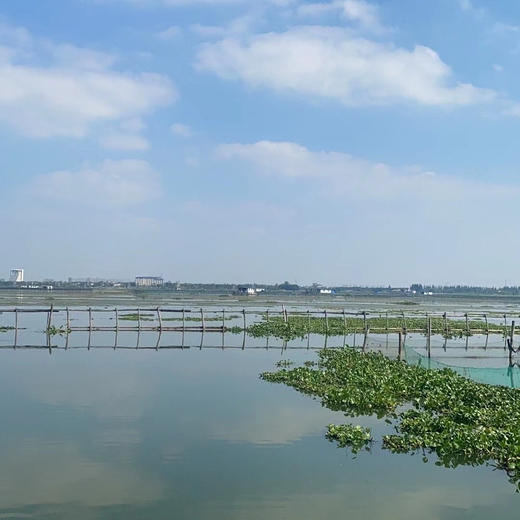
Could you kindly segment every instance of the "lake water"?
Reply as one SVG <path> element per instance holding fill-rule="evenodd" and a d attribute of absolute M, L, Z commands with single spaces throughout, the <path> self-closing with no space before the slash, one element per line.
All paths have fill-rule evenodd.
<path fill-rule="evenodd" d="M 329 518 L 428 519 L 517 519 L 520 499 L 504 473 L 488 467 L 445 469 L 422 461 L 422 456 L 392 455 L 375 446 L 372 451 L 353 455 L 324 439 L 326 425 L 350 421 L 341 414 L 324 409 L 320 403 L 289 388 L 259 380 L 259 372 L 275 369 L 275 362 L 287 358 L 298 363 L 317 358 L 312 349 L 199 349 L 199 337 L 189 336 L 184 349 L 135 349 L 135 337 L 127 337 L 129 349 L 94 348 L 44 349 L 0 349 L 0 518 L 72 519 L 266 519 L 281 520 Z M 352 419 L 372 427 L 377 439 L 387 426 L 374 418 Z M 73 347 L 85 347 L 84 338 L 78 337 Z M 107 343 L 109 336 L 101 336 L 100 345 Z M 7 343 L 7 336 L 0 333 L 0 341 Z"/>

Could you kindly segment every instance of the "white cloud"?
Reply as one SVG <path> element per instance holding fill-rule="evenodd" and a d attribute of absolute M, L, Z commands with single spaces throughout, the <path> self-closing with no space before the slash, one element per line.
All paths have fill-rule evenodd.
<path fill-rule="evenodd" d="M 76 171 L 59 171 L 38 176 L 33 183 L 32 190 L 41 197 L 58 201 L 77 204 L 90 204 L 98 206 L 124 206 L 138 204 L 152 200 L 160 195 L 160 184 L 158 175 L 147 162 L 140 160 L 107 160 L 95 168 L 87 168 Z"/>
<path fill-rule="evenodd" d="M 171 131 L 176 135 L 183 137 L 189 137 L 193 136 L 193 131 L 190 126 L 180 123 L 176 123 L 171 126 Z"/>
<path fill-rule="evenodd" d="M 140 135 L 120 133 L 114 133 L 106 136 L 100 141 L 103 147 L 109 149 L 125 151 L 147 151 L 150 147 L 148 140 Z"/>
<path fill-rule="evenodd" d="M 171 26 L 157 33 L 157 37 L 162 40 L 168 41 L 177 38 L 182 34 L 182 29 L 178 26 Z"/>
<path fill-rule="evenodd" d="M 351 32 L 342 28 L 312 26 L 314 27 L 296 27 L 282 33 L 267 33 L 244 38 L 230 37 L 217 42 L 204 44 L 198 54 L 197 69 L 212 72 L 223 78 L 239 80 L 256 87 L 263 87 L 338 100 L 347 105 L 381 105 L 399 102 L 411 102 L 424 105 L 466 105 L 490 101 L 495 98 L 495 92 L 468 84 L 455 81 L 450 67 L 443 62 L 433 49 L 423 46 L 417 46 L 412 50 L 353 36 Z"/>
<path fill-rule="evenodd" d="M 117 122 L 124 119 L 139 117 L 175 100 L 177 94 L 173 85 L 167 78 L 156 74 L 133 74 L 121 72 L 114 68 L 116 57 L 102 52 L 66 45 L 56 45 L 47 41 L 33 40 L 24 29 L 0 31 L 0 43 L 7 52 L 0 53 L 0 76 L 2 80 L 0 91 L 0 123 L 7 124 L 24 135 L 37 138 L 61 136 L 80 138 L 87 135 L 94 125 Z"/>
<path fill-rule="evenodd" d="M 363 0 L 336 0 L 328 3 L 310 3 L 300 5 L 297 9 L 297 13 L 301 16 L 317 16 L 333 12 L 340 12 L 345 19 L 352 21 L 357 22 L 365 29 L 380 33 L 384 29 L 380 21 L 377 7 Z"/>
<path fill-rule="evenodd" d="M 207 38 L 218 37 L 222 37 L 234 35 L 245 35 L 251 32 L 253 25 L 258 21 L 257 18 L 251 15 L 245 15 L 231 20 L 230 22 L 224 25 L 219 26 L 195 24 L 190 27 L 192 31 L 199 36 Z"/>
<path fill-rule="evenodd" d="M 216 5 L 248 4 L 251 0 L 93 0 L 94 2 L 107 4 L 110 3 L 122 3 L 131 4 L 137 6 L 146 6 L 161 5 L 167 7 L 182 7 L 194 5 Z M 271 4 L 283 7 L 293 4 L 296 0 L 254 0 L 259 4 Z"/>
<path fill-rule="evenodd" d="M 434 199 L 443 202 L 462 197 L 478 197 L 484 200 L 488 197 L 501 196 L 509 198 L 518 193 L 518 189 L 464 180 L 414 167 L 395 168 L 383 163 L 379 163 L 355 157 L 345 153 L 322 151 L 314 152 L 296 143 L 288 142 L 261 141 L 251 144 L 234 143 L 217 146 L 216 153 L 221 159 L 242 161 L 248 164 L 247 171 L 251 171 L 250 165 L 259 173 L 292 180 L 316 180 L 328 193 L 336 196 L 348 194 L 356 198 L 374 198 L 390 199 L 394 197 L 403 198 L 411 197 L 425 201 Z"/>

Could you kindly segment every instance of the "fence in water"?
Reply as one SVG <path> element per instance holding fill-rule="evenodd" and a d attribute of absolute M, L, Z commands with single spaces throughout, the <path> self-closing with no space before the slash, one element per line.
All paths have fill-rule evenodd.
<path fill-rule="evenodd" d="M 142 307 L 129 308 L 85 307 L 56 307 L 52 305 L 47 308 L 20 307 L 0 308 L 0 331 L 11 333 L 12 343 L 0 343 L 2 347 L 15 347 L 30 346 L 19 342 L 21 331 L 26 330 L 28 320 L 32 330 L 44 335 L 46 342 L 39 347 L 52 347 L 52 337 L 61 336 L 65 338 L 65 348 L 69 343 L 69 337 L 76 333 L 88 333 L 87 347 L 91 347 L 91 338 L 97 333 L 114 332 L 116 347 L 119 333 L 136 332 L 138 347 L 141 333 L 158 332 L 160 336 L 154 348 L 163 348 L 160 344 L 162 333 L 181 332 L 183 336 L 180 348 L 184 347 L 184 334 L 195 333 L 206 334 L 219 333 L 222 337 L 221 348 L 226 333 L 243 334 L 242 348 L 246 347 L 246 336 L 258 337 L 263 334 L 267 339 L 280 334 L 286 348 L 289 342 L 284 336 L 290 334 L 300 338 L 307 337 L 309 347 L 312 333 L 324 337 L 324 343 L 319 345 L 313 341 L 313 348 L 328 348 L 327 337 L 353 334 L 354 346 L 358 335 L 357 347 L 368 348 L 369 337 L 381 335 L 393 335 L 399 354 L 402 350 L 402 344 L 410 334 L 418 334 L 425 338 L 424 348 L 428 358 L 438 346 L 432 346 L 432 337 L 445 338 L 442 347 L 446 352 L 448 339 L 454 337 L 465 338 L 467 350 L 478 345 L 468 343 L 471 336 L 482 336 L 486 338 L 479 346 L 487 350 L 504 348 L 510 357 L 514 354 L 515 318 L 520 324 L 520 314 L 511 313 L 507 314 L 472 312 L 457 313 L 437 312 L 426 313 L 397 311 L 393 312 L 361 311 L 354 312 L 343 309 L 279 308 L 196 308 Z M 504 342 L 490 342 L 490 336 L 502 336 Z M 264 329 L 255 335 L 254 325 L 264 324 Z"/>

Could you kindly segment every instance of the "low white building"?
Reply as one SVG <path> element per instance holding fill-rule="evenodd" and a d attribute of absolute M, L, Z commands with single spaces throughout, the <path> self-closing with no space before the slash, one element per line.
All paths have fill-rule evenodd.
<path fill-rule="evenodd" d="M 15 283 L 19 283 L 24 281 L 24 270 L 22 269 L 11 269 L 10 272 L 9 281 Z"/>
<path fill-rule="evenodd" d="M 162 277 L 146 276 L 135 276 L 135 283 L 136 287 L 159 287 L 164 285 L 164 281 Z"/>

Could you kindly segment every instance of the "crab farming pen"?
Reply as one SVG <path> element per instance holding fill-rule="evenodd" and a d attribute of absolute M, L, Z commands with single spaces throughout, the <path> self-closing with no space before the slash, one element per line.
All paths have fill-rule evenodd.
<path fill-rule="evenodd" d="M 342 336 L 351 340 L 350 345 L 365 349 L 369 347 L 369 339 L 384 335 L 391 336 L 400 357 L 406 337 L 413 334 L 423 338 L 425 355 L 431 358 L 432 350 L 439 349 L 439 345 L 433 345 L 432 338 L 442 338 L 445 352 L 448 339 L 456 338 L 465 340 L 466 349 L 479 346 L 485 350 L 503 349 L 509 357 L 516 353 L 514 342 L 517 327 L 515 323 L 520 324 L 520 315 L 512 313 L 507 314 L 474 312 L 447 312 L 361 311 L 354 312 L 343 309 L 329 309 L 301 308 L 288 310 L 285 306 L 265 309 L 228 307 L 223 309 L 212 307 L 205 308 L 135 307 L 56 307 L 52 305 L 46 308 L 22 307 L 0 308 L 0 332 L 9 333 L 10 340 L 6 343 L 0 333 L 0 344 L 2 348 L 31 346 L 20 341 L 21 332 L 28 329 L 45 338 L 45 344 L 35 344 L 34 347 L 51 347 L 51 338 L 60 337 L 65 338 L 65 349 L 69 343 L 69 337 L 77 333 L 88 333 L 88 348 L 96 333 L 114 333 L 116 347 L 119 333 L 137 333 L 137 347 L 141 334 L 152 332 L 160 333 L 155 348 L 162 348 L 160 344 L 162 334 L 170 332 L 182 333 L 182 347 L 185 333 L 220 334 L 222 338 L 220 348 L 225 344 L 224 336 L 231 334 L 243 336 L 242 348 L 260 347 L 246 342 L 246 338 L 265 338 L 269 347 L 269 338 L 279 339 L 285 348 L 296 340 L 295 348 L 316 348 L 339 347 L 330 338 Z M 483 337 L 478 344 L 468 342 L 470 337 Z M 323 343 L 316 341 L 317 336 L 325 339 Z M 488 339 L 495 336 L 495 342 Z M 307 343 L 301 343 L 306 337 Z"/>

